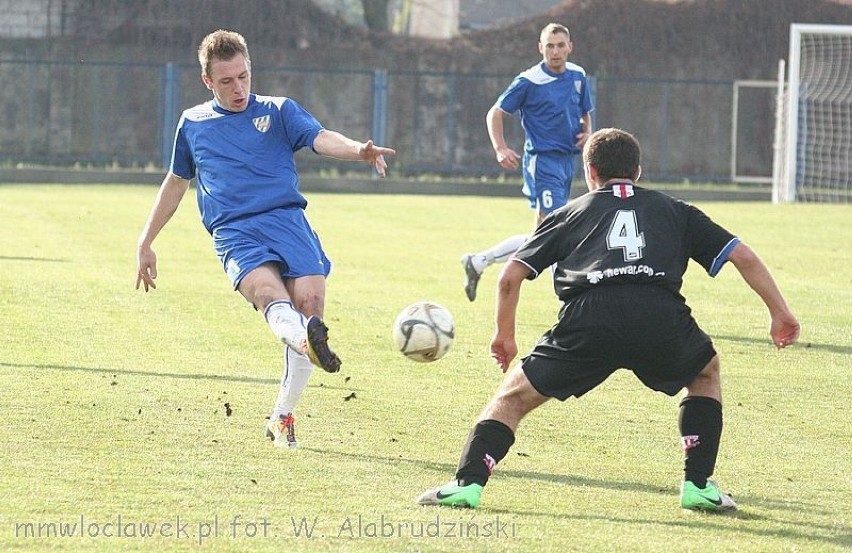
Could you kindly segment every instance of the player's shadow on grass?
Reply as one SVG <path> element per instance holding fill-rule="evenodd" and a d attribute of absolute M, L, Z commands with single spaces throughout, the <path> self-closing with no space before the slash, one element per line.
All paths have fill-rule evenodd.
<path fill-rule="evenodd" d="M 847 355 L 852 353 L 852 346 L 848 346 L 833 344 L 823 344 L 806 341 L 802 341 L 789 347 L 793 349 L 811 349 L 817 351 L 822 351 Z M 716 341 L 726 341 L 760 346 L 773 347 L 768 339 L 760 339 L 749 337 L 725 335 L 714 335 L 712 338 Z"/>
<path fill-rule="evenodd" d="M 790 536 L 823 544 L 830 543 L 844 544 L 844 538 L 831 536 L 836 532 L 836 527 L 788 520 L 781 520 L 776 517 L 766 516 L 748 511 L 749 506 L 776 512 L 809 512 L 826 516 L 833 512 L 824 505 L 793 501 L 782 501 L 760 496 L 751 496 L 735 494 L 735 499 L 743 504 L 740 511 L 724 514 L 725 518 L 761 521 L 771 521 L 777 524 L 805 528 L 801 533 L 784 529 L 777 532 L 778 537 Z M 625 481 L 602 479 L 578 475 L 546 473 L 522 470 L 500 470 L 498 479 L 519 479 L 527 481 L 521 485 L 528 489 L 530 480 L 581 488 L 597 488 L 614 492 L 631 491 L 664 496 L 676 506 L 678 502 L 678 492 L 676 488 L 662 487 L 635 481 Z M 649 523 L 688 527 L 705 526 L 709 529 L 720 529 L 731 530 L 730 526 L 722 521 L 718 525 L 712 521 L 719 516 L 694 513 L 694 518 L 681 522 L 646 521 L 633 519 L 619 519 L 605 514 L 595 515 L 571 513 L 548 513 L 486 506 L 487 512 L 521 515 L 553 517 L 559 519 L 572 518 L 580 520 L 605 520 L 630 524 L 645 524 Z M 433 483 L 437 485 L 449 480 L 457 465 L 418 458 L 391 457 L 317 448 L 301 448 L 327 457 L 332 456 L 365 461 L 374 464 L 387 464 L 395 469 L 402 464 L 407 464 L 418 470 L 436 471 L 444 475 L 444 479 Z M 762 527 L 754 530 L 747 528 L 743 531 L 763 536 L 767 531 Z M 555 496 L 553 501 L 559 501 L 559 497 Z"/>
<path fill-rule="evenodd" d="M 762 538 L 771 537 L 786 541 L 791 538 L 824 548 L 830 546 L 849 547 L 849 535 L 837 534 L 837 527 L 833 525 L 815 524 L 811 522 L 783 520 L 754 513 L 748 511 L 750 505 L 760 505 L 759 499 L 756 503 L 749 502 L 746 506 L 737 511 L 728 513 L 706 513 L 685 511 L 683 520 L 676 520 L 628 518 L 609 515 L 603 510 L 598 514 L 574 511 L 566 504 L 566 512 L 546 513 L 520 509 L 505 509 L 486 507 L 482 509 L 490 514 L 539 517 L 543 516 L 563 521 L 568 520 L 597 522 L 604 521 L 627 527 L 633 526 L 640 527 L 658 526 L 683 529 L 691 532 L 708 531 L 712 534 L 734 532 Z M 768 522 L 782 527 L 777 530 L 768 530 L 765 524 L 757 525 L 740 524 L 732 526 L 730 519 L 759 522 Z M 671 494 L 671 502 L 677 507 L 677 494 Z"/>
<path fill-rule="evenodd" d="M 20 256 L 0 256 L 0 261 L 34 261 L 45 262 L 62 263 L 66 263 L 71 261 L 67 259 L 45 258 L 34 257 Z"/>
<path fill-rule="evenodd" d="M 670 495 L 676 498 L 679 492 L 674 488 L 647 485 L 637 482 L 631 482 L 615 481 L 571 475 L 548 475 L 538 472 L 518 470 L 506 470 L 499 473 L 500 477 L 506 475 L 517 478 L 545 481 L 572 486 L 587 487 L 593 487 L 617 491 L 634 491 Z M 773 510 L 808 511 L 825 515 L 830 515 L 833 511 L 825 505 L 798 501 L 781 501 L 758 496 L 751 496 L 739 494 L 732 494 L 735 500 L 744 504 Z M 764 518 L 757 515 L 741 512 L 737 514 L 753 518 Z"/>
<path fill-rule="evenodd" d="M 271 385 L 280 385 L 280 378 L 269 378 L 193 373 L 174 373 L 158 371 L 146 371 L 127 369 L 110 369 L 91 367 L 70 366 L 47 364 L 33 364 L 0 362 L 0 367 L 19 368 L 24 369 L 31 368 L 36 369 L 55 370 L 67 372 L 84 372 L 114 376 L 120 375 L 197 380 L 209 380 L 217 382 L 228 382 Z M 321 382 L 314 384 L 309 384 L 309 387 L 333 390 L 344 390 L 350 392 L 364 391 L 357 387 L 330 384 L 325 382 Z"/>
<path fill-rule="evenodd" d="M 536 480 L 578 487 L 592 487 L 617 491 L 631 490 L 649 493 L 659 493 L 670 494 L 671 490 L 663 489 L 658 486 L 641 483 L 599 479 L 567 474 L 557 474 L 518 470 L 499 470 L 499 478 L 518 478 L 526 480 Z M 310 451 L 324 455 L 334 455 L 351 459 L 367 461 L 373 463 L 382 463 L 396 467 L 402 464 L 409 464 L 417 468 L 437 471 L 445 474 L 445 480 L 449 480 L 456 470 L 456 465 L 443 462 L 431 461 L 420 458 L 389 457 L 344 451 L 304 447 L 304 451 Z M 444 482 L 436 482 L 437 485 Z"/>

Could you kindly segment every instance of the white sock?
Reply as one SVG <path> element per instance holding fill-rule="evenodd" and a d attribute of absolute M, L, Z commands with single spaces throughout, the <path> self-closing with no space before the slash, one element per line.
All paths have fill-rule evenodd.
<path fill-rule="evenodd" d="M 264 317 L 275 336 L 289 346 L 301 353 L 305 351 L 305 343 L 307 335 L 306 328 L 306 320 L 301 313 L 295 310 L 291 302 L 284 300 L 280 300 L 269 303 L 264 312 Z"/>
<path fill-rule="evenodd" d="M 297 404 L 306 388 L 314 367 L 307 357 L 294 351 L 291 347 L 285 346 L 284 351 L 284 370 L 280 383 L 280 387 L 275 407 L 271 416 L 272 420 L 278 419 L 279 415 L 293 413 Z"/>
<path fill-rule="evenodd" d="M 472 263 L 475 269 L 481 272 L 486 267 L 496 263 L 504 263 L 518 250 L 528 237 L 527 235 L 516 235 L 506 239 L 480 254 L 476 254 L 472 259 Z"/>

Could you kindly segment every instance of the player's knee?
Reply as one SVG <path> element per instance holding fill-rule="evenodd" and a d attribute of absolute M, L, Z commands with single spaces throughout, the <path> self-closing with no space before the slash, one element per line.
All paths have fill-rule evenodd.
<path fill-rule="evenodd" d="M 699 374 L 698 376 L 705 379 L 709 380 L 713 380 L 717 381 L 720 380 L 720 363 L 719 356 L 717 353 L 708 363 L 704 368 Z"/>
<path fill-rule="evenodd" d="M 516 372 L 508 377 L 505 385 L 501 387 L 487 410 L 498 416 L 488 418 L 497 418 L 504 417 L 510 420 L 518 421 L 531 411 L 546 401 L 546 397 L 541 395 L 532 385 L 521 370 L 517 367 Z"/>
<path fill-rule="evenodd" d="M 690 395 L 698 395 L 712 397 L 720 396 L 721 390 L 720 361 L 717 353 L 687 387 L 687 390 Z"/>
<path fill-rule="evenodd" d="M 275 300 L 270 295 L 258 293 L 255 291 L 248 291 L 244 289 L 238 289 L 245 299 L 257 310 L 261 312 L 264 312 L 269 304 Z"/>
<path fill-rule="evenodd" d="M 322 316 L 324 308 L 324 294 L 311 291 L 303 294 L 296 298 L 295 305 L 298 311 L 309 317 L 312 316 Z"/>

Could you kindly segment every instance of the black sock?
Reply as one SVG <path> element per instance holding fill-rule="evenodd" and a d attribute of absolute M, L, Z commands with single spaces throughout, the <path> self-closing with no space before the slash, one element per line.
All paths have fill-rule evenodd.
<path fill-rule="evenodd" d="M 722 409 L 721 403 L 714 398 L 699 396 L 688 396 L 680 403 L 679 426 L 681 441 L 685 456 L 685 462 L 684 466 L 685 478 L 700 488 L 706 487 L 707 478 L 713 474 L 719 448 L 723 424 Z"/>
<path fill-rule="evenodd" d="M 514 442 L 514 432 L 507 426 L 501 422 L 494 420 L 485 420 L 476 424 L 469 434 L 465 447 L 461 456 L 456 474 L 456 478 L 463 481 L 463 485 L 474 483 L 485 485 L 495 465 L 503 459 Z"/>

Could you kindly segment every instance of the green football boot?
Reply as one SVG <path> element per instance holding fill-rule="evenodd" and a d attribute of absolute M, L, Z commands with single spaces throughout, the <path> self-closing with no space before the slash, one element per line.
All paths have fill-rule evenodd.
<path fill-rule="evenodd" d="M 417 503 L 421 505 L 436 505 L 458 507 L 463 507 L 475 509 L 479 506 L 483 486 L 475 483 L 464 485 L 458 480 L 454 480 L 444 485 L 433 489 L 425 491 L 417 500 Z"/>
<path fill-rule="evenodd" d="M 683 481 L 681 484 L 680 500 L 682 508 L 691 510 L 721 512 L 726 511 L 733 511 L 737 510 L 737 505 L 729 495 L 720 491 L 715 483 L 709 480 L 704 488 L 699 488 L 690 481 Z"/>

